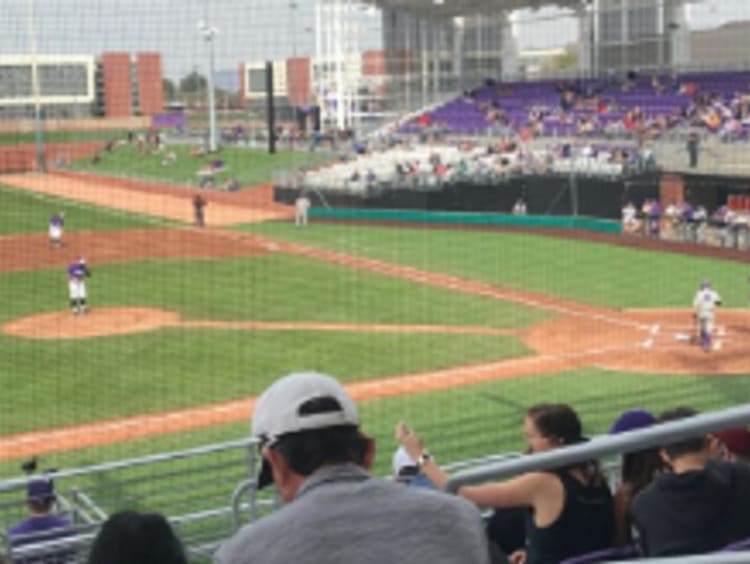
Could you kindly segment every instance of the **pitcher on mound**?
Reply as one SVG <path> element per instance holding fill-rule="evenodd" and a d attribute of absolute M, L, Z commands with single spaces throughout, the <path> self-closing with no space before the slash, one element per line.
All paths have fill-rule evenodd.
<path fill-rule="evenodd" d="M 699 290 L 696 294 L 693 302 L 694 314 L 698 329 L 701 347 L 708 353 L 711 349 L 711 344 L 714 322 L 714 312 L 716 307 L 721 305 L 721 297 L 711 287 L 710 282 L 704 281 L 701 285 Z"/>

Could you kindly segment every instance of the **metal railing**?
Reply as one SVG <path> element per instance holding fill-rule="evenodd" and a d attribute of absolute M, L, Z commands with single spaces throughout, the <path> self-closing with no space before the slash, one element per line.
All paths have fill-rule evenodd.
<path fill-rule="evenodd" d="M 55 472 L 49 475 L 55 479 L 59 494 L 58 505 L 61 512 L 71 517 L 76 526 L 76 535 L 17 547 L 12 551 L 13 557 L 48 554 L 74 548 L 78 559 L 85 554 L 100 525 L 112 511 L 126 507 L 159 512 L 168 517 L 182 541 L 191 560 L 207 558 L 241 526 L 261 517 L 280 506 L 274 492 L 257 492 L 255 477 L 259 461 L 255 442 L 249 438 L 218 444 Z M 697 416 L 615 436 L 597 436 L 587 443 L 538 454 L 506 453 L 452 463 L 444 468 L 456 473 L 449 481 L 446 489 L 453 492 L 465 484 L 505 478 L 526 472 L 567 465 L 577 462 L 635 451 L 718 430 L 750 423 L 750 403 L 720 412 Z M 0 531 L 4 531 L 22 517 L 27 477 L 0 481 Z M 209 472 L 209 481 L 220 486 L 200 495 L 184 497 L 185 491 L 204 486 Z M 607 462 L 604 467 L 611 480 L 617 472 L 617 464 Z M 0 532 L 0 541 L 10 555 L 10 542 L 5 532 Z M 732 554 L 722 555 L 722 561 L 739 562 Z M 716 560 L 690 559 L 696 564 Z M 219 467 L 227 468 L 223 474 L 216 474 Z M 3 497 L 13 496 L 13 501 L 6 501 Z M 232 455 L 228 460 L 220 459 L 227 454 Z M 237 461 L 237 452 L 243 456 Z"/>
<path fill-rule="evenodd" d="M 688 438 L 728 428 L 750 424 L 750 403 L 737 407 L 729 408 L 720 412 L 699 415 L 676 421 L 667 422 L 643 429 L 615 435 L 596 436 L 588 442 L 546 452 L 533 454 L 506 461 L 502 461 L 459 472 L 450 478 L 446 486 L 447 491 L 455 492 L 462 486 L 475 483 L 502 479 L 528 472 L 560 467 L 612 455 L 627 453 L 660 446 Z"/>
<path fill-rule="evenodd" d="M 125 508 L 163 513 L 172 524 L 189 554 L 204 557 L 234 532 L 232 509 L 228 501 L 237 484 L 254 474 L 257 450 L 253 441 L 249 438 L 223 443 L 53 472 L 44 475 L 54 479 L 58 495 L 57 512 L 70 518 L 75 528 L 79 556 L 85 556 L 88 549 L 87 535 L 92 537 L 110 513 Z M 0 481 L 0 531 L 4 531 L 27 517 L 25 503 L 28 476 Z M 23 553 L 42 555 L 61 550 L 59 539 L 52 541 L 40 537 L 40 542 L 23 544 Z M 10 540 L 5 532 L 0 532 L 0 561 L 3 553 L 11 554 Z M 20 559 L 19 547 L 13 547 L 12 555 Z"/>

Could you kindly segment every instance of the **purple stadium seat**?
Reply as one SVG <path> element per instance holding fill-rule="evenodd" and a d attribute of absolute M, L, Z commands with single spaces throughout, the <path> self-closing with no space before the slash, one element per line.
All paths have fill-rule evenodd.
<path fill-rule="evenodd" d="M 634 543 L 618 548 L 614 548 L 604 549 L 580 555 L 563 560 L 560 564 L 593 564 L 603 562 L 634 559 L 640 556 Z"/>
<path fill-rule="evenodd" d="M 741 551 L 750 550 L 750 537 L 742 540 L 735 542 L 723 548 L 720 552 L 735 551 Z"/>

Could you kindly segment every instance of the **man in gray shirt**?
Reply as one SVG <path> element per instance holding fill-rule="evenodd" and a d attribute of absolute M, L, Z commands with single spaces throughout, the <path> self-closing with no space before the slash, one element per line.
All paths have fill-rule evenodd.
<path fill-rule="evenodd" d="M 361 432 L 354 402 L 339 382 L 328 376 L 315 373 L 295 373 L 275 382 L 256 402 L 251 431 L 261 442 L 263 464 L 258 480 L 259 489 L 273 482 L 285 506 L 265 518 L 246 526 L 224 544 L 215 555 L 214 564 L 353 564 L 412 564 L 416 562 L 472 564 L 487 564 L 489 560 L 487 544 L 479 513 L 473 505 L 461 499 L 441 493 L 406 487 L 368 474 L 374 459 L 374 441 Z"/>

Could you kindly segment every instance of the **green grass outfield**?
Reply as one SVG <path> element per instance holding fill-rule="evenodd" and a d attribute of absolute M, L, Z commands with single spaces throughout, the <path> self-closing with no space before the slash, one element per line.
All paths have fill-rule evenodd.
<path fill-rule="evenodd" d="M 65 232 L 82 231 L 137 229 L 175 225 L 177 222 L 148 217 L 53 196 L 16 189 L 0 184 L 0 236 L 5 235 L 27 233 L 40 233 L 47 234 L 48 221 L 51 215 L 61 211 L 65 213 Z"/>
<path fill-rule="evenodd" d="M 278 376 L 292 370 L 317 369 L 340 375 L 347 380 L 358 380 L 516 356 L 527 352 L 515 337 L 350 333 L 326 333 L 310 331 L 276 332 L 171 328 L 138 335 L 104 337 L 90 340 L 36 341 L 0 336 L 0 423 L 6 433 L 208 403 L 256 394 Z M 179 312 L 185 319 L 212 320 L 262 320 L 477 325 L 500 327 L 525 326 L 544 317 L 543 313 L 479 297 L 453 293 L 379 275 L 365 274 L 299 257 L 268 255 L 248 259 L 147 261 L 92 266 L 93 274 L 88 284 L 92 306 L 152 306 Z M 67 289 L 64 269 L 4 274 L 0 279 L 0 291 L 6 297 L 0 311 L 0 321 L 45 311 L 66 309 Z"/>
<path fill-rule="evenodd" d="M 388 226 L 356 226 L 341 224 L 313 224 L 307 229 L 299 229 L 288 223 L 267 223 L 238 227 L 243 230 L 430 270 L 536 292 L 587 303 L 620 308 L 690 307 L 701 280 L 709 279 L 723 298 L 725 307 L 748 307 L 747 265 L 736 262 L 627 248 L 611 245 L 529 234 L 491 231 L 423 229 Z"/>
<path fill-rule="evenodd" d="M 318 368 L 350 381 L 527 354 L 515 337 L 286 333 L 171 328 L 143 335 L 110 337 L 84 341 L 36 342 L 0 337 L 0 429 L 11 432 L 218 401 L 255 394 L 277 376 L 293 370 Z M 267 255 L 242 259 L 142 261 L 96 266 L 89 286 L 93 305 L 149 305 L 178 311 L 187 319 L 228 320 L 279 320 L 463 324 L 521 328 L 546 317 L 545 312 L 294 257 Z M 264 224 L 242 229 L 424 268 L 613 307 L 688 307 L 699 280 L 710 277 L 730 307 L 746 306 L 746 265 L 523 234 L 326 225 L 297 230 L 286 224 Z M 369 402 L 362 405 L 364 425 L 381 444 L 377 471 L 385 473 L 393 446 L 392 425 L 401 417 L 424 432 L 440 460 L 453 460 L 521 447 L 519 428 L 523 406 L 544 401 L 568 401 L 580 411 L 589 432 L 602 432 L 620 410 L 637 405 L 657 410 L 683 403 L 707 410 L 730 406 L 749 395 L 749 377 L 659 376 L 586 369 L 486 384 L 446 391 Z M 58 269 L 0 275 L 0 321 L 35 312 L 64 309 L 67 300 L 64 273 Z M 64 467 L 245 436 L 244 423 L 49 457 L 50 463 Z M 17 463 L 0 466 L 3 475 L 17 475 Z"/>
<path fill-rule="evenodd" d="M 331 153 L 281 150 L 272 156 L 264 150 L 235 147 L 223 147 L 216 153 L 199 157 L 190 156 L 190 145 L 170 145 L 167 151 L 173 151 L 178 156 L 174 165 L 162 166 L 165 153 L 140 155 L 134 145 L 123 145 L 110 152 L 101 152 L 101 162 L 93 165 L 90 159 L 79 159 L 71 164 L 71 169 L 93 173 L 187 186 L 197 186 L 199 181 L 197 172 L 216 159 L 222 159 L 225 164 L 225 169 L 214 176 L 219 185 L 231 177 L 235 176 L 243 187 L 249 187 L 274 180 L 274 175 L 304 166 L 316 166 L 326 163 L 337 156 Z"/>

